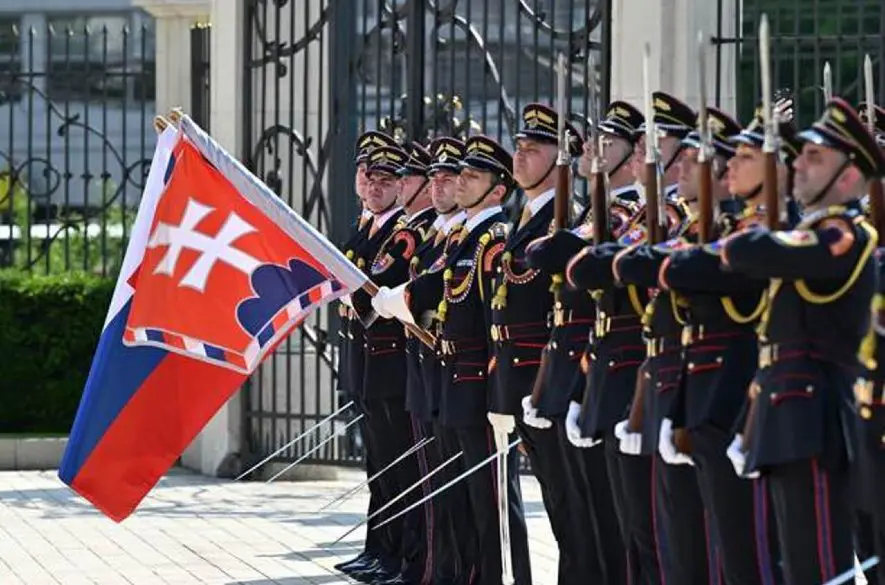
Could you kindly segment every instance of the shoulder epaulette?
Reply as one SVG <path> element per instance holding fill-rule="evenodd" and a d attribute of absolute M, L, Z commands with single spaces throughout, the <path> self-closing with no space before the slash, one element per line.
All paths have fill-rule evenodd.
<path fill-rule="evenodd" d="M 508 223 L 502 222 L 496 222 L 489 227 L 487 231 L 491 238 L 506 238 L 509 232 L 510 227 Z"/>

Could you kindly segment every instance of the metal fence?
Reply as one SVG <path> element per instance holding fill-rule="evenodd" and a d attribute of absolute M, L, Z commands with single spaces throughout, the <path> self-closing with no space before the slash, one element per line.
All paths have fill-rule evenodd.
<path fill-rule="evenodd" d="M 156 142 L 153 129 L 155 64 L 153 54 L 153 34 L 147 25 L 136 28 L 91 28 L 86 25 L 52 23 L 38 29 L 0 28 L 0 267 L 15 267 L 48 273 L 79 269 L 111 276 L 119 267 Z"/>
<path fill-rule="evenodd" d="M 866 53 L 872 56 L 877 87 L 876 96 L 885 96 L 885 42 L 882 35 L 885 30 L 885 9 L 881 0 L 747 0 L 737 3 L 718 0 L 719 30 L 733 28 L 737 33 L 733 36 L 716 35 L 713 40 L 717 50 L 719 79 L 722 86 L 722 72 L 732 70 L 724 61 L 725 49 L 731 47 L 736 50 L 726 52 L 736 58 L 738 117 L 743 122 L 749 121 L 761 96 L 758 51 L 758 30 L 761 14 L 768 13 L 772 38 L 773 88 L 790 90 L 794 96 L 797 122 L 800 126 L 810 125 L 823 110 L 823 69 L 826 62 L 831 64 L 834 95 L 840 96 L 856 104 L 864 99 L 863 63 Z M 743 9 L 728 11 L 724 7 L 736 5 Z M 721 95 L 717 87 L 716 102 L 720 102 Z"/>
<path fill-rule="evenodd" d="M 533 101 L 553 102 L 554 84 L 552 66 L 556 53 L 565 52 L 571 65 L 570 106 L 579 122 L 590 109 L 588 80 L 595 78 L 601 100 L 608 99 L 610 0 L 445 0 L 417 2 L 306 0 L 301 2 L 250 0 L 246 1 L 244 145 L 248 166 L 268 183 L 276 193 L 335 242 L 344 241 L 355 217 L 353 144 L 359 131 L 382 128 L 403 136 L 426 139 L 438 132 L 485 132 L 510 147 L 523 105 Z M 340 402 L 336 392 L 337 324 L 333 312 L 321 311 L 267 359 L 246 387 L 244 406 L 244 455 L 248 460 L 269 453 L 331 413 Z M 361 455 L 359 437 L 354 434 L 333 442 L 312 458 L 317 462 L 358 462 Z M 282 459 L 299 457 L 311 443 L 283 452 Z"/>

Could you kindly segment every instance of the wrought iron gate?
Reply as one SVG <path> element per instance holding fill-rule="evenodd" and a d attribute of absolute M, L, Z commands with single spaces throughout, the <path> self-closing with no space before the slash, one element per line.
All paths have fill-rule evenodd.
<path fill-rule="evenodd" d="M 610 0 L 557 0 L 496 0 L 302 0 L 249 0 L 246 5 L 244 105 L 246 163 L 284 199 L 336 243 L 344 240 L 355 216 L 353 145 L 358 132 L 376 127 L 420 139 L 457 129 L 487 133 L 509 146 L 522 106 L 534 100 L 552 103 L 554 92 L 552 65 L 557 53 L 564 52 L 571 60 L 570 107 L 579 120 L 589 111 L 588 79 L 595 76 L 603 102 L 608 97 Z M 333 411 L 339 402 L 335 392 L 336 349 L 335 316 L 325 309 L 313 317 L 264 364 L 246 388 L 244 408 L 244 439 L 247 460 L 274 450 Z M 357 437 L 349 437 L 315 456 L 318 461 L 357 462 L 361 456 Z M 303 451 L 308 445 L 284 453 L 281 459 L 291 459 Z"/>
<path fill-rule="evenodd" d="M 716 35 L 713 40 L 717 50 L 717 77 L 721 88 L 724 72 L 737 71 L 737 101 L 739 121 L 749 121 L 759 98 L 758 30 L 761 14 L 768 13 L 772 37 L 773 84 L 775 88 L 790 89 L 795 98 L 795 112 L 799 126 L 810 125 L 823 109 L 823 69 L 826 62 L 831 64 L 834 94 L 856 104 L 864 99 L 863 63 L 865 54 L 871 54 L 877 86 L 876 96 L 885 96 L 885 43 L 881 34 L 885 27 L 885 9 L 881 0 L 742 0 L 718 0 L 719 30 L 733 28 L 737 33 L 732 36 Z M 732 55 L 736 62 L 733 70 L 727 61 Z M 721 95 L 717 88 L 716 100 L 718 105 Z"/>

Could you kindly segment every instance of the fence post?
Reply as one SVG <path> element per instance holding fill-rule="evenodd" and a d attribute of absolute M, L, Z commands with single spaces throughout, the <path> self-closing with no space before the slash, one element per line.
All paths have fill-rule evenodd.
<path fill-rule="evenodd" d="M 406 90 L 407 94 L 406 113 L 406 131 L 409 139 L 423 141 L 424 115 L 425 111 L 424 102 L 425 44 L 425 22 L 426 14 L 422 4 L 414 4 L 409 12 L 407 34 L 407 69 Z"/>

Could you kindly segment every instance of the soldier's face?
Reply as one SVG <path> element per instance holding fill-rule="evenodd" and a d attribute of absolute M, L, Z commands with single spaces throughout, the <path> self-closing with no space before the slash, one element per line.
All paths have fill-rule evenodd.
<path fill-rule="evenodd" d="M 794 163 L 795 174 L 794 181 L 794 196 L 799 203 L 804 205 L 812 203 L 819 195 L 821 191 L 833 178 L 846 159 L 846 155 L 835 149 L 810 143 L 805 143 L 799 156 Z"/>
<path fill-rule="evenodd" d="M 402 206 L 414 199 L 418 191 L 426 187 L 426 178 L 422 175 L 408 175 L 400 179 L 400 189 L 397 201 L 398 205 Z"/>
<path fill-rule="evenodd" d="M 520 186 L 527 187 L 533 185 L 542 179 L 556 159 L 558 146 L 529 139 L 518 139 L 513 160 L 513 174 Z"/>
<path fill-rule="evenodd" d="M 698 200 L 698 185 L 700 173 L 700 166 L 697 161 L 698 150 L 695 148 L 685 147 L 679 160 L 676 164 L 678 167 L 678 172 L 679 194 L 688 202 L 692 202 Z"/>
<path fill-rule="evenodd" d="M 370 184 L 365 199 L 365 204 L 370 211 L 374 213 L 379 213 L 391 207 L 397 198 L 400 190 L 400 181 L 397 176 L 387 173 L 372 173 L 368 175 Z"/>
<path fill-rule="evenodd" d="M 665 172 L 664 185 L 668 185 L 678 180 L 678 168 L 680 157 L 684 156 L 684 150 L 680 138 L 673 136 L 664 136 L 659 139 L 660 158 L 661 164 L 670 165 Z"/>
<path fill-rule="evenodd" d="M 365 197 L 369 184 L 367 176 L 366 167 L 366 163 L 359 163 L 357 166 L 355 180 L 355 188 L 358 199 L 362 201 Z"/>
<path fill-rule="evenodd" d="M 748 196 L 761 185 L 764 175 L 764 156 L 761 149 L 740 143 L 735 154 L 727 163 L 728 172 L 727 176 L 728 190 L 730 194 L 740 197 Z"/>
<path fill-rule="evenodd" d="M 455 194 L 455 202 L 462 208 L 467 208 L 472 206 L 480 200 L 492 186 L 492 175 L 489 173 L 469 168 L 464 168 L 458 176 L 457 188 Z M 484 202 L 488 200 L 491 195 L 489 195 Z"/>
<path fill-rule="evenodd" d="M 434 208 L 440 213 L 447 212 L 455 205 L 455 197 L 458 186 L 458 175 L 449 171 L 437 171 L 433 176 L 431 180 L 431 195 Z"/>

